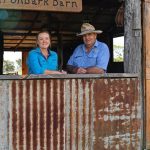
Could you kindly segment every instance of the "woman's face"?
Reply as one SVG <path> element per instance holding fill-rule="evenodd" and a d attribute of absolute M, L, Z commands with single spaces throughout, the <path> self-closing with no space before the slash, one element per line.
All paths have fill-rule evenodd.
<path fill-rule="evenodd" d="M 51 42 L 50 41 L 50 37 L 48 33 L 44 32 L 42 34 L 41 32 L 38 36 L 37 41 L 38 46 L 42 49 L 46 49 L 50 46 Z"/>

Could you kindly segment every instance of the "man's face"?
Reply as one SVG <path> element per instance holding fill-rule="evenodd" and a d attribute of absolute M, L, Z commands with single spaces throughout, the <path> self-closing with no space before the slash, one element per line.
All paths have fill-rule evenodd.
<path fill-rule="evenodd" d="M 94 44 L 96 40 L 97 36 L 97 34 L 95 33 L 90 33 L 83 35 L 83 40 L 87 48 L 91 48 Z"/>

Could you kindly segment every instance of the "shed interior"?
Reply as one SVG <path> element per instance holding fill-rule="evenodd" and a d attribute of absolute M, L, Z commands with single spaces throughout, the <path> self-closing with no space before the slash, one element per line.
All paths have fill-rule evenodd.
<path fill-rule="evenodd" d="M 79 33 L 82 22 L 88 22 L 94 25 L 96 29 L 100 29 L 104 32 L 102 34 L 98 35 L 98 39 L 106 43 L 109 47 L 111 56 L 108 68 L 108 72 L 112 73 L 117 72 L 123 72 L 123 62 L 113 62 L 113 37 L 124 36 L 124 20 L 123 22 L 124 7 L 123 0 L 82 0 L 82 11 L 78 13 L 64 12 L 39 11 L 15 10 L 10 10 L 0 9 L 0 37 L 1 35 L 0 42 L 0 50 L 2 55 L 4 51 L 21 51 L 23 55 L 22 54 L 23 66 L 23 74 L 27 73 L 26 65 L 25 64 L 27 53 L 35 46 L 36 40 L 36 35 L 39 31 L 43 30 L 47 30 L 51 33 L 52 37 L 52 49 L 58 53 L 59 59 L 60 68 L 66 69 L 65 68 L 68 60 L 74 49 L 78 44 L 82 42 L 82 39 L 76 36 L 76 33 Z"/>

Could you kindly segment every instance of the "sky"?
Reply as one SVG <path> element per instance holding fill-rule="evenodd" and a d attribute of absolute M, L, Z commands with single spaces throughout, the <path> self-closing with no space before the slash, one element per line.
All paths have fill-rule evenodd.
<path fill-rule="evenodd" d="M 21 52 L 4 52 L 4 60 L 9 60 L 14 62 L 18 59 L 22 59 L 22 55 Z"/>
<path fill-rule="evenodd" d="M 124 46 L 124 36 L 120 36 L 122 37 L 113 38 L 114 45 L 123 46 Z"/>

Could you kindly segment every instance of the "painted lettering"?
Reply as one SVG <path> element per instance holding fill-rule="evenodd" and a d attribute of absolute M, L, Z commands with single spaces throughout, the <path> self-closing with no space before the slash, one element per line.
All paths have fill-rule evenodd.
<path fill-rule="evenodd" d="M 32 4 L 34 5 L 38 5 L 37 4 L 36 0 L 32 0 Z"/>
<path fill-rule="evenodd" d="M 38 0 L 38 4 L 39 4 L 44 0 Z"/>
<path fill-rule="evenodd" d="M 21 4 L 23 4 L 23 0 L 20 0 L 21 1 Z M 19 3 L 19 2 L 20 1 L 18 0 L 18 5 Z"/>
<path fill-rule="evenodd" d="M 48 5 L 48 0 L 44 0 L 44 5 Z"/>
<path fill-rule="evenodd" d="M 78 8 L 78 3 L 79 3 L 80 6 L 80 3 L 79 2 L 76 2 L 76 0 L 0 0 L 0 8 L 17 9 L 26 9 L 33 10 L 31 9 L 36 10 L 44 10 L 44 9 L 48 11 L 52 10 L 59 11 L 69 11 L 73 12 L 72 11 L 76 12 L 79 11 Z M 79 8 L 80 10 L 80 7 Z"/>
<path fill-rule="evenodd" d="M 53 6 L 57 6 L 58 5 L 58 1 L 57 0 L 53 0 Z"/>
<path fill-rule="evenodd" d="M 43 5 L 41 4 L 46 5 L 48 5 L 48 0 L 10 0 L 11 3 L 16 4 L 27 4 L 31 5 L 29 4 L 36 5 Z M 0 0 L 0 1 L 1 1 L 2 0 Z M 5 0 L 3 0 L 3 1 L 4 1 Z"/>
<path fill-rule="evenodd" d="M 77 9 L 77 2 L 72 2 L 72 7 L 76 7 Z"/>
<path fill-rule="evenodd" d="M 0 0 L 0 4 L 3 3 L 5 3 L 5 0 Z"/>
<path fill-rule="evenodd" d="M 70 1 L 66 1 L 66 8 L 70 3 Z"/>
<path fill-rule="evenodd" d="M 63 1 L 60 1 L 60 6 L 64 6 Z"/>
<path fill-rule="evenodd" d="M 67 1 L 59 0 L 53 0 L 53 6 L 57 6 L 66 7 L 73 7 L 71 8 L 76 7 L 77 9 L 78 5 L 77 7 L 77 2 L 74 1 L 72 2 L 68 0 Z"/>
<path fill-rule="evenodd" d="M 16 3 L 16 0 L 11 0 L 11 3 Z"/>
<path fill-rule="evenodd" d="M 30 3 L 29 0 L 25 0 L 25 4 L 29 4 Z"/>
<path fill-rule="evenodd" d="M 24 1 L 22 0 L 11 0 L 11 3 L 20 4 L 24 4 Z"/>

